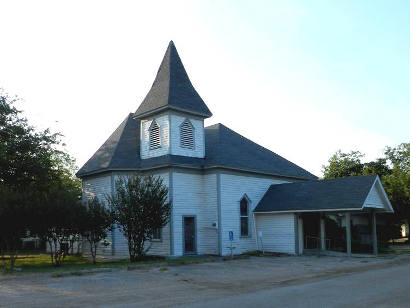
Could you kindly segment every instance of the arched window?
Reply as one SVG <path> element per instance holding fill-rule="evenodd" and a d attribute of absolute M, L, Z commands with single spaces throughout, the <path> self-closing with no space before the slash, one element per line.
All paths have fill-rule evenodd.
<path fill-rule="evenodd" d="M 194 128 L 190 121 L 189 120 L 185 120 L 180 126 L 180 146 L 183 148 L 194 149 Z"/>
<path fill-rule="evenodd" d="M 160 127 L 155 120 L 153 120 L 149 129 L 149 148 L 151 149 L 155 149 L 161 147 L 161 140 L 160 131 Z"/>
<path fill-rule="evenodd" d="M 248 236 L 249 234 L 249 202 L 245 195 L 240 201 L 240 235 L 243 236 Z"/>

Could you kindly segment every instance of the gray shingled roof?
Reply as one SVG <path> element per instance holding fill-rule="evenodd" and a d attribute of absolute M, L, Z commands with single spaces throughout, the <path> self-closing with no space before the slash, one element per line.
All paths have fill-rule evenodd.
<path fill-rule="evenodd" d="M 112 170 L 142 170 L 166 166 L 178 166 L 202 169 L 218 167 L 255 172 L 280 176 L 304 179 L 317 179 L 314 175 L 274 153 L 247 139 L 221 124 L 213 125 L 205 128 L 205 151 L 206 157 L 203 159 L 172 155 L 167 155 L 141 160 L 139 150 L 140 121 L 130 114 L 107 140 L 77 173 L 78 178 L 89 175 Z"/>
<path fill-rule="evenodd" d="M 206 166 L 222 166 L 228 168 L 247 170 L 270 174 L 292 177 L 307 179 L 316 179 L 317 177 L 302 168 L 271 151 L 261 146 L 230 129 L 222 124 L 216 124 L 206 128 Z"/>
<path fill-rule="evenodd" d="M 171 41 L 167 49 L 154 82 L 149 92 L 135 113 L 136 118 L 140 118 L 149 114 L 168 109 L 181 111 L 209 118 L 212 114 L 204 102 L 194 88 L 188 76 L 180 58 L 173 42 Z"/>
<path fill-rule="evenodd" d="M 135 168 L 139 167 L 138 160 L 132 159 L 132 155 L 136 155 L 137 152 L 139 158 L 139 122 L 132 119 L 133 114 L 131 112 L 126 118 L 89 160 L 84 165 L 77 173 L 77 177 L 91 172 L 102 171 L 110 169 L 127 167 L 128 168 Z"/>
<path fill-rule="evenodd" d="M 375 174 L 370 176 L 363 176 L 339 178 L 326 180 L 307 181 L 285 184 L 271 185 L 256 207 L 254 212 L 308 211 L 317 210 L 350 209 L 361 209 L 377 177 Z"/>

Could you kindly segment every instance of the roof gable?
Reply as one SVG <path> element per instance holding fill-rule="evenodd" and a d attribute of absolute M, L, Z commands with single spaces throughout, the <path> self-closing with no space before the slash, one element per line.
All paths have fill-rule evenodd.
<path fill-rule="evenodd" d="M 379 178 L 380 177 L 377 177 L 364 202 L 363 207 L 366 208 L 384 209 L 384 210 L 393 212 L 393 209 Z"/>
<path fill-rule="evenodd" d="M 256 212 L 287 212 L 320 211 L 345 210 L 362 210 L 365 202 L 376 181 L 380 181 L 376 175 L 370 176 L 361 176 L 301 182 L 275 185 L 271 185 L 254 210 Z M 386 212 L 391 210 L 386 208 Z"/>
<path fill-rule="evenodd" d="M 135 117 L 140 118 L 164 110 L 169 109 L 188 113 L 205 117 L 210 117 L 212 114 L 193 86 L 188 76 L 172 40 L 169 44 L 152 86 L 147 95 L 135 113 Z"/>

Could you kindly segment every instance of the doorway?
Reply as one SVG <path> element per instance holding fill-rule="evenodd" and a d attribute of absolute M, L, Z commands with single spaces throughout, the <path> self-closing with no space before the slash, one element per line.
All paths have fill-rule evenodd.
<path fill-rule="evenodd" d="M 193 216 L 184 216 L 183 219 L 184 243 L 183 241 L 184 254 L 196 254 L 196 224 L 195 217 Z"/>

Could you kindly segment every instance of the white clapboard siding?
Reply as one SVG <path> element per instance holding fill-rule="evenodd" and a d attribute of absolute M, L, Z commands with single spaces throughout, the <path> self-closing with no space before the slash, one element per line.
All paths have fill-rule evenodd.
<path fill-rule="evenodd" d="M 95 197 L 96 197 L 102 202 L 106 204 L 107 202 L 107 196 L 111 194 L 111 174 L 107 174 L 103 175 L 99 175 L 84 178 L 82 182 L 83 188 L 83 200 L 90 200 Z M 97 256 L 102 257 L 107 257 L 112 255 L 111 246 L 104 246 L 100 244 L 97 250 Z M 90 256 L 90 249 L 89 245 L 87 241 L 83 240 L 83 252 L 84 256 Z M 112 241 L 112 235 L 110 232 L 106 240 L 111 243 Z"/>
<path fill-rule="evenodd" d="M 230 246 L 229 235 L 229 231 L 233 231 L 234 237 L 233 246 L 236 247 L 234 251 L 235 254 L 239 254 L 248 251 L 257 250 L 255 237 L 252 212 L 271 184 L 277 184 L 284 183 L 287 181 L 261 177 L 254 177 L 242 175 L 240 173 L 234 174 L 221 173 L 221 214 L 222 250 L 222 255 L 226 255 L 230 253 L 229 246 Z M 245 237 L 240 237 L 240 210 L 239 205 L 241 198 L 246 194 L 249 200 L 249 236 Z"/>
<path fill-rule="evenodd" d="M 377 182 L 376 182 L 371 189 L 365 201 L 364 206 L 364 207 L 377 208 L 382 208 L 386 207 L 387 210 L 389 208 L 384 200 L 384 197 L 382 192 Z"/>
<path fill-rule="evenodd" d="M 261 231 L 262 233 L 262 240 L 258 240 L 258 249 L 262 251 L 262 244 L 264 251 L 285 253 L 295 254 L 295 218 L 293 213 L 289 214 L 256 214 L 256 227 L 258 232 Z"/>
<path fill-rule="evenodd" d="M 141 120 L 141 131 L 140 154 L 142 159 L 156 157 L 169 154 L 170 152 L 170 141 L 169 136 L 170 126 L 169 113 L 164 113 L 152 118 Z M 159 127 L 160 135 L 160 147 L 153 149 L 150 148 L 150 134 L 149 129 L 154 118 Z"/>
<path fill-rule="evenodd" d="M 101 201 L 104 202 L 106 201 L 106 196 L 111 193 L 111 177 L 110 173 L 105 175 L 101 175 L 84 178 L 82 182 L 83 194 L 83 200 L 90 200 L 96 197 Z"/>
<path fill-rule="evenodd" d="M 83 179 L 83 194 L 86 199 L 90 199 L 96 196 L 103 202 L 106 202 L 106 196 L 112 194 L 112 188 L 116 180 L 121 176 L 128 176 L 133 173 L 127 172 L 119 172 L 114 174 L 96 176 Z M 110 232 L 106 240 L 111 244 L 107 246 L 100 244 L 97 253 L 98 257 L 123 258 L 128 258 L 129 256 L 127 240 L 117 227 L 111 232 Z M 169 224 L 162 229 L 162 238 L 160 241 L 146 242 L 147 248 L 151 243 L 151 247 L 148 254 L 159 255 L 170 255 L 170 239 Z M 161 173 L 152 173 L 153 175 L 162 177 L 164 185 L 169 186 L 169 172 L 163 172 Z M 84 241 L 83 244 L 83 252 L 85 256 L 90 256 L 90 251 L 88 243 Z"/>
<path fill-rule="evenodd" d="M 196 216 L 197 240 L 197 254 L 217 254 L 218 238 L 217 227 L 212 225 L 217 222 L 217 197 L 216 174 L 205 175 L 192 173 L 173 172 L 173 220 L 174 238 L 173 242 L 174 246 L 174 255 L 179 256 L 183 255 L 183 216 Z"/>
<path fill-rule="evenodd" d="M 170 116 L 170 154 L 174 155 L 178 155 L 192 157 L 197 157 L 202 158 L 205 156 L 204 129 L 204 120 L 201 118 L 191 117 L 187 118 L 187 117 L 171 113 Z M 193 148 L 181 147 L 181 126 L 185 120 L 189 120 L 193 127 L 194 140 L 193 141 Z"/>

